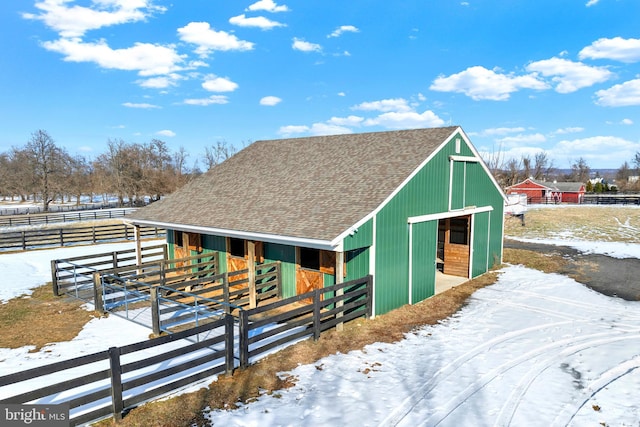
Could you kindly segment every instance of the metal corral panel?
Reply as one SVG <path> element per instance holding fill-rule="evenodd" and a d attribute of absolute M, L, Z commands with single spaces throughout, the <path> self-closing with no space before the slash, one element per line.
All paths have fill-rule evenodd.
<path fill-rule="evenodd" d="M 296 295 L 296 252 L 294 246 L 265 242 L 264 245 L 264 250 L 265 262 L 272 262 L 281 261 L 282 289 L 283 298 L 291 297 Z"/>

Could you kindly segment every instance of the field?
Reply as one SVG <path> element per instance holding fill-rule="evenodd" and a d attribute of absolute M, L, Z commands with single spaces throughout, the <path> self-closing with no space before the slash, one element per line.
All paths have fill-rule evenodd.
<path fill-rule="evenodd" d="M 566 205 L 534 206 L 528 208 L 525 217 L 525 226 L 522 226 L 519 218 L 507 217 L 505 223 L 505 237 L 532 239 L 563 240 L 574 240 L 610 242 L 640 243 L 640 207 L 626 206 L 588 206 L 584 205 L 578 206 Z"/>

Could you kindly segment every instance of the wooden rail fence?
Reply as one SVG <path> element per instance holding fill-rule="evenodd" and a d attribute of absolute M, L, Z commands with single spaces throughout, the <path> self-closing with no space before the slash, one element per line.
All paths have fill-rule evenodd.
<path fill-rule="evenodd" d="M 0 377 L 0 403 L 68 403 L 70 407 L 70 424 L 77 425 L 112 416 L 119 421 L 126 411 L 140 404 L 168 394 L 178 389 L 222 373 L 230 374 L 235 367 L 246 368 L 257 356 L 281 346 L 311 337 L 317 341 L 321 332 L 353 319 L 371 316 L 372 275 L 366 277 L 325 288 L 250 310 L 239 310 L 238 316 L 226 313 L 219 318 L 191 329 L 123 347 L 113 347 L 109 350 Z M 31 391 L 11 395 L 17 383 Z M 234 356 L 236 345 L 239 356 L 237 360 Z M 312 304 L 300 304 L 306 300 L 311 300 Z M 73 368 L 80 369 L 81 373 L 73 373 Z M 48 385 L 39 387 L 45 381 Z M 85 367 L 95 364 L 91 369 Z"/>
<path fill-rule="evenodd" d="M 73 222 L 106 219 L 120 218 L 131 214 L 137 210 L 134 208 L 125 208 L 121 209 L 113 209 L 86 211 L 79 211 L 60 213 L 36 214 L 27 214 L 4 216 L 0 216 L 0 226 L 12 227 L 19 226 L 39 225 L 55 223 Z"/>
<path fill-rule="evenodd" d="M 234 318 L 230 314 L 218 320 L 178 333 L 121 347 L 113 347 L 108 350 L 0 377 L 0 403 L 23 404 L 33 402 L 45 404 L 69 403 L 70 409 L 70 425 L 78 425 L 113 415 L 117 421 L 121 419 L 124 411 L 149 400 L 163 396 L 173 391 L 221 373 L 231 374 L 234 366 Z M 30 385 L 30 391 L 11 396 L 18 382 Z M 39 386 L 44 380 L 51 385 Z M 83 372 L 74 374 L 74 370 Z"/>
<path fill-rule="evenodd" d="M 134 240 L 135 234 L 131 226 L 124 224 L 109 225 L 32 230 L 0 232 L 0 250 L 22 250 L 51 247 L 56 247 L 105 242 L 127 241 Z M 140 227 L 140 238 L 159 238 L 165 236 L 166 230 L 150 227 Z"/>
<path fill-rule="evenodd" d="M 70 294 L 86 300 L 94 298 L 94 280 L 93 276 L 95 272 L 111 272 L 119 268 L 130 268 L 137 265 L 135 248 L 131 249 L 98 254 L 86 255 L 51 261 L 52 285 L 54 295 Z M 165 244 L 160 245 L 142 246 L 141 251 L 142 265 L 154 264 L 167 258 L 167 249 Z"/>

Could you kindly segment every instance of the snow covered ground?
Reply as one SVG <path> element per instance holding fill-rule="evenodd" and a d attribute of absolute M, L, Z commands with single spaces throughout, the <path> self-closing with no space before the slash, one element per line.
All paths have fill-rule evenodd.
<path fill-rule="evenodd" d="M 234 411 L 208 411 L 207 415 L 214 425 L 226 426 L 377 425 L 505 426 L 582 426 L 619 425 L 638 426 L 640 383 L 640 304 L 601 295 L 564 276 L 543 273 L 520 266 L 510 266 L 502 269 L 498 283 L 475 293 L 467 306 L 450 319 L 408 334 L 403 341 L 392 344 L 373 344 L 360 351 L 331 356 L 282 374 L 297 377 L 296 386 L 259 399 Z M 114 316 L 92 320 L 73 342 L 50 344 L 37 353 L 28 353 L 29 348 L 0 349 L 0 375 L 146 339 L 150 330 Z M 76 247 L 16 254 L 0 254 L 0 301 L 15 298 L 50 280 L 49 261 L 89 252 L 106 252 L 131 247 L 131 243 Z M 640 245 L 609 243 L 603 246 L 592 242 L 543 241 L 564 244 L 612 256 L 640 258 Z"/>

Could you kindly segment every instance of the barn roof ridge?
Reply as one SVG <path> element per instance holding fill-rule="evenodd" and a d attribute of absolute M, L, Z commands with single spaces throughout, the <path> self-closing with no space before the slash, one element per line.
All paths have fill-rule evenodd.
<path fill-rule="evenodd" d="M 202 229 L 231 230 L 238 233 L 281 236 L 322 241 L 331 241 L 379 207 L 425 161 L 457 132 L 466 139 L 461 128 L 457 126 L 265 140 L 255 142 L 167 197 L 136 212 L 130 218 L 132 222 L 172 224 L 195 227 Z"/>

